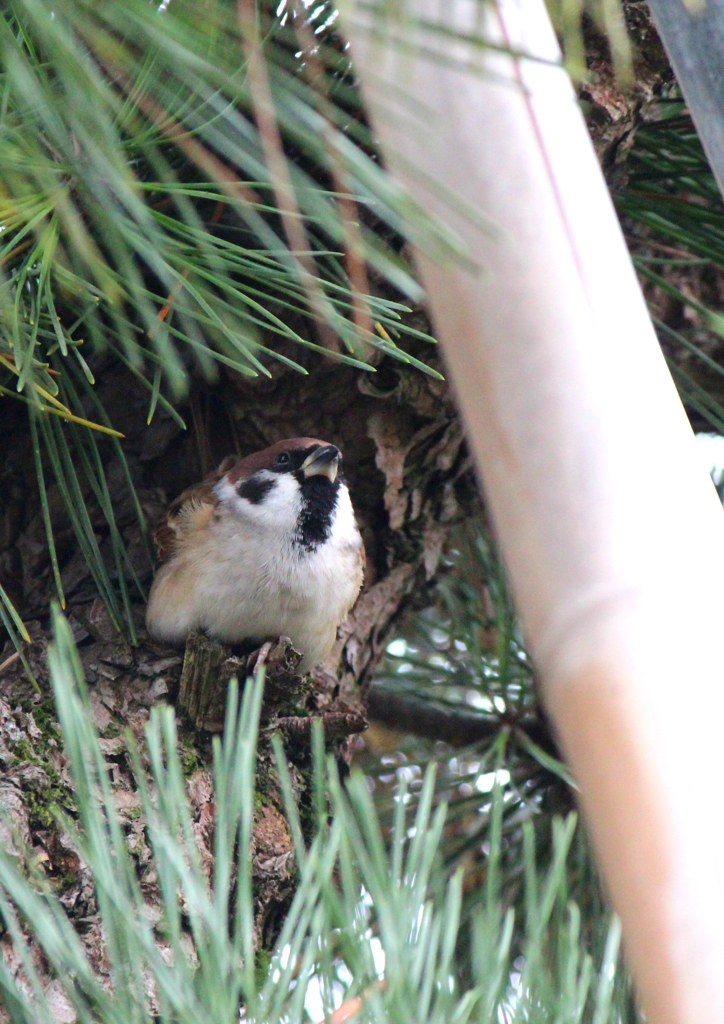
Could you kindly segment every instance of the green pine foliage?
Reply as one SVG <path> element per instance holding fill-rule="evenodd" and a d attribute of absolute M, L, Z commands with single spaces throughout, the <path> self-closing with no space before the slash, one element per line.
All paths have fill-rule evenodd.
<path fill-rule="evenodd" d="M 99 398 L 90 355 L 100 352 L 128 367 L 148 394 L 148 422 L 160 407 L 184 426 L 174 405 L 192 370 L 213 377 L 220 363 L 246 375 L 267 375 L 278 359 L 305 372 L 288 347 L 322 349 L 335 359 L 369 367 L 373 349 L 432 372 L 406 350 L 406 340 L 420 336 L 404 313 L 422 300 L 422 290 L 403 254 L 407 239 L 438 259 L 465 259 L 455 238 L 412 201 L 380 164 L 346 49 L 336 30 L 336 10 L 329 2 L 205 2 L 202 20 L 195 0 L 156 5 L 140 0 L 10 0 L 0 11 L 0 397 L 25 403 L 58 600 L 65 603 L 47 494 L 54 480 L 87 564 L 117 626 L 135 640 L 130 603 L 144 592 L 127 561 L 101 467 L 108 444 L 123 464 L 123 445 Z M 722 204 L 698 140 L 680 101 L 662 102 L 660 119 L 637 128 L 628 162 L 634 172 L 615 198 L 626 221 L 676 245 L 684 255 L 637 254 L 641 275 L 667 289 L 701 322 L 697 333 L 659 323 L 681 393 L 689 407 L 719 431 L 724 423 L 720 358 L 707 339 L 722 334 L 719 310 L 671 280 L 671 266 L 684 259 L 697 261 L 701 273 L 723 266 Z M 111 540 L 111 559 L 103 557 L 79 495 L 93 494 Z M 21 651 L 25 628 L 4 589 L 0 588 L 0 621 Z M 613 39 L 621 18 L 614 0 L 589 7 Z M 582 8 L 565 3 L 559 17 L 579 32 Z M 144 535 L 147 527 L 126 466 L 126 485 Z M 686 368 L 683 354 L 687 352 L 709 377 Z"/>
<path fill-rule="evenodd" d="M 144 733 L 151 766 L 150 778 L 129 735 L 163 900 L 161 920 L 150 923 L 131 859 L 117 821 L 79 663 L 67 622 L 56 612 L 55 635 L 49 658 L 57 707 L 80 813 L 78 824 L 66 823 L 93 875 L 112 974 L 112 990 L 101 984 L 64 909 L 40 874 L 27 878 L 7 852 L 0 853 L 0 917 L 23 967 L 25 986 L 0 962 L 0 994 L 13 1024 L 51 1024 L 53 1018 L 25 938 L 37 942 L 82 1024 L 143 1021 L 232 1024 L 240 1019 L 267 1024 L 308 1021 L 358 997 L 358 1021 L 443 1024 L 541 1022 L 610 1024 L 625 1019 L 627 992 L 616 984 L 620 931 L 617 919 L 607 916 L 598 922 L 600 952 L 593 957 L 581 945 L 584 910 L 570 896 L 566 882 L 576 824 L 574 815 L 549 821 L 551 857 L 539 863 L 529 824 L 522 862 L 524 901 L 519 911 L 501 901 L 504 797 L 498 789 L 492 796 L 487 883 L 474 911 L 463 916 L 463 871 L 448 872 L 439 851 L 446 824 L 445 804 L 434 807 L 435 773 L 428 769 L 413 812 L 403 784 L 397 795 L 392 826 L 385 842 L 378 814 L 362 776 L 355 774 L 343 786 L 332 763 L 325 764 L 321 734 L 315 734 L 317 828 L 312 841 L 305 846 L 295 804 L 287 803 L 296 839 L 297 892 L 274 952 L 260 965 L 251 946 L 253 907 L 249 840 L 255 805 L 253 766 L 263 677 L 247 681 L 240 691 L 231 687 L 223 740 L 214 743 L 216 853 L 211 879 L 206 877 L 196 853 L 171 709 L 156 709 Z M 284 778 L 283 749 L 277 744 L 278 766 Z M 171 948 L 171 957 L 161 955 L 157 941 Z"/>
<path fill-rule="evenodd" d="M 275 360 L 307 372 L 281 345 L 327 352 L 331 358 L 373 371 L 369 357 L 375 350 L 436 374 L 404 349 L 406 338 L 428 338 L 404 321 L 409 302 L 419 304 L 423 294 L 400 250 L 407 238 L 442 256 L 456 255 L 456 244 L 380 167 L 344 47 L 333 32 L 334 10 L 318 3 L 297 32 L 290 13 L 276 13 L 277 4 L 238 6 L 221 0 L 204 4 L 202 18 L 195 0 L 176 0 L 160 7 L 141 0 L 26 0 L 4 4 L 0 16 L 0 397 L 26 404 L 38 486 L 59 602 L 65 603 L 46 491 L 54 478 L 87 564 L 118 628 L 135 640 L 129 602 L 143 590 L 126 561 L 102 469 L 104 447 L 111 443 L 124 466 L 119 436 L 98 398 L 91 355 L 101 352 L 128 368 L 148 394 L 148 422 L 161 407 L 184 428 L 173 402 L 185 392 L 190 371 L 213 378 L 220 363 L 248 376 L 270 375 Z M 112 539 L 112 565 L 103 560 L 82 496 L 92 493 Z M 19 650 L 26 634 L 5 592 L 0 589 L 0 617 Z M 143 533 L 147 527 L 126 466 L 126 482 Z"/>
<path fill-rule="evenodd" d="M 215 361 L 225 363 L 245 375 L 270 374 L 265 356 L 303 367 L 268 346 L 276 336 L 315 347 L 314 330 L 302 333 L 291 326 L 297 314 L 342 342 L 336 358 L 363 364 L 367 344 L 404 360 L 411 359 L 390 338 L 406 331 L 397 303 L 366 293 L 367 327 L 353 321 L 354 291 L 347 272 L 351 224 L 330 179 L 345 184 L 356 217 L 356 254 L 406 296 L 419 302 L 422 291 L 380 226 L 407 237 L 413 214 L 420 240 L 438 238 L 441 230 L 409 202 L 378 165 L 344 50 L 321 40 L 313 54 L 316 79 L 288 19 L 277 16 L 272 5 L 260 5 L 248 22 L 240 14 L 249 4 L 207 3 L 200 26 L 198 4 L 177 0 L 161 9 L 142 0 L 31 2 L 4 4 L 0 25 L 3 78 L 0 171 L 3 232 L 1 313 L 6 331 L 0 357 L 28 400 L 48 404 L 59 393 L 47 360 L 57 353 L 91 379 L 83 348 L 108 349 L 138 372 L 149 391 L 149 414 L 163 398 L 162 381 L 174 396 L 184 392 L 190 363 L 213 375 Z M 374 208 L 375 232 L 359 211 Z"/>
<path fill-rule="evenodd" d="M 651 312 L 683 402 L 709 427 L 718 433 L 724 431 L 722 344 L 724 317 L 721 308 L 721 278 L 724 271 L 724 203 L 682 99 L 674 89 L 672 96 L 661 99 L 656 116 L 637 129 L 635 142 L 628 159 L 628 178 L 625 186 L 615 198 L 619 211 L 630 228 L 634 251 L 634 262 L 644 284 L 668 297 L 670 304 L 682 311 L 673 324 L 662 317 L 658 307 Z"/>
<path fill-rule="evenodd" d="M 90 354 L 100 352 L 128 367 L 148 394 L 148 421 L 160 407 L 173 417 L 190 371 L 213 377 L 219 363 L 246 375 L 268 375 L 278 359 L 304 373 L 289 342 L 365 368 L 373 347 L 428 372 L 406 349 L 406 307 L 422 301 L 422 291 L 402 253 L 408 239 L 438 258 L 464 259 L 455 240 L 418 208 L 381 167 L 331 4 L 257 4 L 259 18 L 238 18 L 254 4 L 189 0 L 159 6 L 138 0 L 8 0 L 0 14 L 0 397 L 26 404 L 38 490 L 60 602 L 63 596 L 47 493 L 55 481 L 98 590 L 119 628 L 133 632 L 130 604 L 143 590 L 127 561 L 102 468 L 107 445 L 123 458 L 123 444 L 99 399 Z M 359 1021 L 631 1024 L 637 1017 L 618 953 L 619 931 L 603 899 L 584 834 L 572 812 L 575 790 L 539 711 L 532 668 L 522 644 L 501 570 L 484 530 L 475 528 L 453 540 L 439 605 L 415 617 L 393 644 L 376 684 L 446 715 L 478 720 L 480 738 L 457 749 L 408 737 L 380 764 L 367 754 L 344 787 L 317 745 L 317 831 L 307 847 L 296 828 L 299 888 L 271 961 L 259 964 L 251 947 L 252 883 L 246 852 L 254 811 L 253 768 L 261 679 L 232 691 L 224 740 L 216 746 L 217 850 L 210 881 L 196 860 L 171 711 L 155 711 L 145 735 L 152 776 L 137 772 L 164 899 L 163 919 L 153 926 L 145 916 L 132 859 L 115 819 L 79 667 L 65 622 L 57 615 L 52 675 L 80 813 L 75 842 L 92 871 L 113 971 L 113 992 L 104 989 L 62 907 L 41 875 L 24 876 L 13 857 L 0 853 L 0 918 L 24 963 L 25 987 L 0 963 L 0 998 L 15 1023 L 53 1020 L 25 941 L 38 942 L 81 1022 L 205 1021 L 280 1021 L 315 1020 L 345 1001 L 360 997 Z M 721 200 L 682 101 L 673 93 L 635 134 L 627 160 L 628 178 L 614 196 L 650 298 L 666 292 L 686 313 L 675 326 L 651 298 L 658 328 L 686 407 L 718 431 L 724 430 L 720 309 L 697 285 L 715 280 L 724 266 L 724 221 Z M 569 63 L 582 74 L 581 5 L 564 0 L 557 17 L 569 41 Z M 102 511 L 111 540 L 112 563 L 102 558 L 82 495 L 89 493 Z M 23 623 L 0 586 L 0 620 L 22 651 Z M 595 6 L 599 23 L 619 29 L 614 0 Z M 170 963 L 159 953 L 160 940 L 175 952 Z M 305 29 L 294 23 L 294 10 L 305 10 Z"/>
<path fill-rule="evenodd" d="M 432 731 L 449 736 L 448 743 L 408 735 L 386 754 L 362 749 L 354 762 L 367 774 L 383 829 L 392 830 L 402 784 L 410 812 L 417 808 L 429 770 L 435 773 L 433 805 L 447 807 L 438 850 L 446 873 L 464 872 L 463 920 L 472 920 L 489 898 L 492 885 L 499 904 L 514 911 L 513 948 L 524 950 L 531 886 L 538 887 L 530 861 L 548 865 L 556 858 L 555 821 L 568 820 L 576 805 L 576 785 L 556 748 L 553 732 L 540 706 L 533 669 L 523 644 L 502 565 L 484 523 L 475 522 L 457 531 L 446 557 L 447 571 L 438 585 L 438 604 L 411 616 L 391 645 L 373 683 L 375 694 L 393 695 L 408 703 L 412 733 L 421 719 L 431 721 Z M 580 826 L 571 833 L 569 853 L 559 882 L 566 894 L 559 908 L 571 900 L 581 909 L 579 949 L 603 957 L 605 930 L 610 914 L 584 830 Z M 630 984 L 622 973 L 616 983 L 623 1001 Z M 627 1021 L 636 1021 L 635 1010 L 630 1005 Z M 568 927 L 560 916 L 555 927 Z"/>

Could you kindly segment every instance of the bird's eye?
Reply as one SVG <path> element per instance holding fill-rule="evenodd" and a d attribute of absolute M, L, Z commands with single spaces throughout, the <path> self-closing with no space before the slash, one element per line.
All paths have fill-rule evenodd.
<path fill-rule="evenodd" d="M 278 466 L 283 466 L 287 465 L 290 461 L 290 457 L 289 453 L 285 452 L 281 452 L 275 459 L 275 464 Z"/>

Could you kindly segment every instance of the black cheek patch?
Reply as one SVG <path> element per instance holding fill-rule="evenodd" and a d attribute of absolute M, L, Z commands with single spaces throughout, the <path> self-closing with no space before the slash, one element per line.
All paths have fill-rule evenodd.
<path fill-rule="evenodd" d="M 255 505 L 261 504 L 266 496 L 276 485 L 276 481 L 272 479 L 260 479 L 252 477 L 242 483 L 237 488 L 238 495 Z"/>

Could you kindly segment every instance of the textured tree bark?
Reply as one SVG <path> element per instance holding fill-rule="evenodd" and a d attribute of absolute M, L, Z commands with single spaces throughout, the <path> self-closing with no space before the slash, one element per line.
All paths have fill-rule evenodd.
<path fill-rule="evenodd" d="M 185 432 L 163 413 L 146 426 L 147 396 L 113 363 L 94 365 L 100 396 L 115 426 L 125 434 L 124 448 L 143 509 L 151 526 L 168 502 L 231 452 L 249 453 L 285 436 L 313 435 L 339 444 L 367 551 L 366 585 L 327 663 L 306 681 L 296 674 L 295 653 L 283 642 L 269 651 L 257 779 L 260 797 L 252 850 L 256 901 L 256 944 L 260 948 L 272 945 L 295 889 L 292 844 L 272 764 L 268 737 L 278 730 L 285 744 L 297 800 L 303 806 L 309 792 L 311 722 L 322 721 L 328 748 L 344 760 L 348 755 L 348 738 L 366 727 L 363 694 L 393 625 L 410 605 L 429 603 L 442 548 L 450 526 L 477 505 L 477 495 L 460 425 L 445 383 L 385 358 L 372 375 L 312 356 L 306 359 L 309 377 L 274 366 L 272 379 L 249 381 L 225 373 L 214 388 L 196 380 L 188 404 L 180 410 L 191 428 Z M 71 916 L 83 925 L 84 941 L 100 972 L 107 969 L 91 878 L 54 816 L 54 805 L 73 815 L 74 803 L 50 693 L 46 657 L 53 579 L 34 479 L 25 413 L 21 405 L 0 404 L 0 430 L 7 443 L 0 468 L 0 580 L 19 608 L 33 639 L 26 652 L 41 689 L 35 693 L 9 643 L 0 652 L 0 801 L 9 815 L 1 840 L 10 846 L 18 836 L 45 870 Z M 247 662 L 205 638 L 195 638 L 185 652 L 149 640 L 143 629 L 144 602 L 133 604 L 140 643 L 135 647 L 116 631 L 75 542 L 54 484 L 50 483 L 49 498 L 69 616 L 89 684 L 93 710 L 116 796 L 116 803 L 137 862 L 145 898 L 151 907 L 160 899 L 122 733 L 129 727 L 139 741 L 153 704 L 176 702 L 181 750 L 203 863 L 211 868 L 214 815 L 209 757 L 210 735 L 221 727 L 226 684 L 232 673 L 244 677 Z M 109 444 L 105 466 L 117 518 L 129 556 L 146 587 L 153 569 L 120 467 Z M 85 497 L 101 551 L 109 554 L 108 528 L 88 488 Z M 0 941 L 11 968 L 19 969 L 7 939 Z M 416 354 L 436 358 L 431 345 Z"/>
<path fill-rule="evenodd" d="M 477 495 L 461 428 L 446 384 L 386 357 L 373 373 L 367 373 L 301 352 L 310 375 L 304 377 L 275 363 L 271 379 L 248 380 L 225 372 L 215 388 L 196 381 L 188 404 L 179 410 L 191 428 L 185 432 L 161 410 L 147 427 L 148 396 L 117 366 L 95 367 L 99 394 L 114 425 L 125 434 L 124 449 L 146 518 L 152 526 L 167 502 L 206 473 L 231 452 L 249 453 L 286 436 L 309 435 L 337 442 L 345 455 L 343 467 L 366 544 L 367 564 L 364 591 L 325 667 L 331 672 L 341 669 L 343 687 L 367 683 L 393 622 L 413 599 L 420 605 L 430 593 L 447 529 L 476 505 Z M 0 470 L 0 579 L 26 620 L 45 616 L 54 590 L 41 511 L 36 495 L 25 413 L 6 402 L 0 409 L 0 425 L 8 446 Z M 92 578 L 76 545 L 56 488 L 50 485 L 49 496 L 64 587 L 71 610 L 88 604 L 96 596 Z M 116 515 L 133 565 L 145 585 L 150 581 L 152 567 L 119 465 L 109 448 L 106 472 Z M 88 490 L 88 508 L 102 552 L 109 549 L 108 529 Z M 429 344 L 415 353 L 439 368 L 436 350 Z"/>

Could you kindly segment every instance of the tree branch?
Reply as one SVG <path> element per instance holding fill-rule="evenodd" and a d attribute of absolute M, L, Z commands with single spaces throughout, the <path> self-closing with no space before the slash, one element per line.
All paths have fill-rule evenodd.
<path fill-rule="evenodd" d="M 539 711 L 538 717 L 527 720 L 512 720 L 502 715 L 483 715 L 464 710 L 457 710 L 442 706 L 426 699 L 396 692 L 379 686 L 372 686 L 368 692 L 367 707 L 369 717 L 395 729 L 421 737 L 442 741 L 456 747 L 468 746 L 493 737 L 503 728 L 513 724 L 546 752 L 555 757 L 560 757 L 548 723 Z"/>

